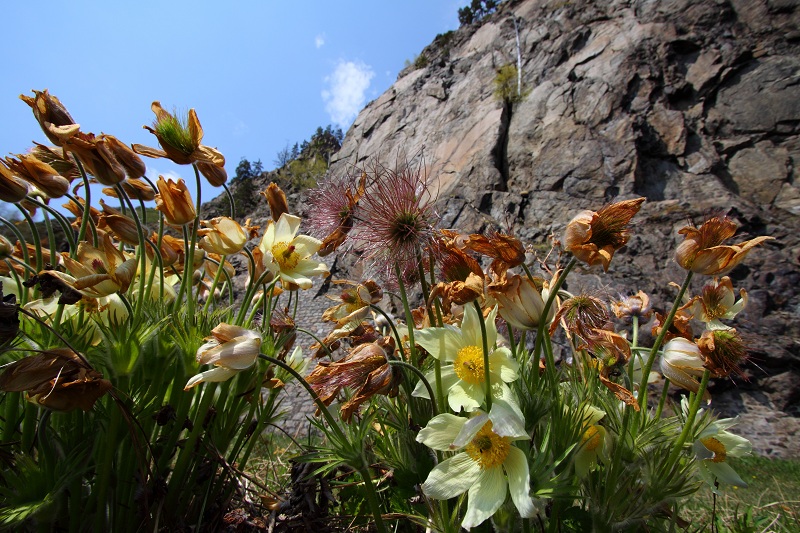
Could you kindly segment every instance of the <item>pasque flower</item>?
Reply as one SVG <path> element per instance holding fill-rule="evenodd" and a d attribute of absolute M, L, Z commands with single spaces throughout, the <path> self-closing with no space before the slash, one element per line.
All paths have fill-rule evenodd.
<path fill-rule="evenodd" d="M 328 255 L 337 249 L 343 244 L 354 225 L 358 205 L 365 192 L 367 174 L 362 172 L 359 179 L 355 174 L 348 174 L 342 177 L 332 176 L 323 179 L 317 186 L 309 192 L 309 203 L 311 207 L 309 213 L 308 226 L 312 235 L 322 239 L 322 244 L 319 252 L 320 256 Z"/>
<path fill-rule="evenodd" d="M 623 297 L 619 300 L 611 302 L 612 310 L 616 317 L 629 323 L 631 322 L 633 317 L 637 317 L 641 323 L 647 322 L 652 316 L 652 308 L 649 297 L 643 291 L 639 290 L 635 295 Z"/>
<path fill-rule="evenodd" d="M 247 240 L 247 236 L 241 226 L 234 220 L 228 217 L 215 217 L 208 221 L 201 221 L 202 227 L 198 231 L 198 236 L 203 237 L 199 242 L 200 248 L 209 252 L 225 255 L 230 255 L 240 252 Z"/>
<path fill-rule="evenodd" d="M 585 405 L 582 410 L 582 414 L 580 443 L 574 457 L 576 474 L 580 477 L 583 477 L 590 472 L 593 468 L 597 466 L 598 459 L 607 457 L 607 451 L 609 443 L 606 430 L 599 422 L 607 413 L 590 405 Z"/>
<path fill-rule="evenodd" d="M 184 390 L 192 388 L 202 382 L 219 382 L 228 380 L 239 372 L 254 365 L 258 357 L 262 340 L 260 333 L 238 326 L 225 323 L 221 323 L 211 331 L 212 336 L 197 350 L 196 359 L 200 365 L 213 365 L 214 368 L 200 373 L 191 378 L 187 383 Z"/>
<path fill-rule="evenodd" d="M 155 197 L 156 205 L 156 209 L 162 212 L 167 222 L 170 224 L 178 226 L 186 224 L 193 221 L 196 217 L 196 213 L 193 201 L 184 180 L 180 179 L 175 181 L 158 176 L 157 185 L 159 192 Z"/>
<path fill-rule="evenodd" d="M 705 323 L 708 329 L 728 329 L 719 319 L 733 319 L 745 306 L 747 302 L 747 292 L 743 289 L 739 289 L 740 298 L 737 302 L 731 279 L 726 276 L 721 279 L 715 279 L 711 282 L 704 285 L 700 295 L 692 299 L 691 307 L 695 318 Z"/>
<path fill-rule="evenodd" d="M 118 292 L 126 292 L 137 270 L 137 260 L 133 257 L 127 257 L 116 247 L 108 234 L 104 232 L 97 232 L 102 248 L 97 248 L 85 242 L 79 242 L 75 260 L 66 253 L 62 253 L 62 260 L 71 276 L 52 270 L 47 272 L 60 278 L 75 289 L 87 296 L 94 297 L 106 296 Z"/>
<path fill-rule="evenodd" d="M 441 369 L 441 384 L 448 397 L 449 407 L 456 412 L 463 410 L 471 412 L 479 408 L 485 400 L 485 373 L 489 372 L 491 386 L 499 385 L 504 396 L 508 388 L 505 384 L 517 379 L 518 363 L 512 359 L 510 350 L 505 347 L 495 348 L 497 333 L 495 322 L 497 306 L 491 310 L 485 320 L 487 340 L 489 351 L 489 368 L 485 369 L 484 362 L 483 339 L 477 310 L 472 306 L 466 306 L 460 328 L 447 324 L 442 327 L 426 328 L 415 333 L 416 343 L 444 364 Z M 428 398 L 428 393 L 420 380 L 413 392 L 414 396 Z M 432 370 L 426 377 L 430 383 L 436 381 Z"/>
<path fill-rule="evenodd" d="M 339 298 L 328 296 L 328 298 L 341 302 L 325 310 L 322 316 L 322 320 L 333 322 L 339 327 L 352 322 L 360 323 L 370 310 L 370 305 L 379 303 L 383 297 L 383 291 L 377 283 L 371 280 L 361 283 L 356 283 L 351 281 L 341 280 L 333 283 L 349 285 L 340 294 Z"/>
<path fill-rule="evenodd" d="M 740 263 L 753 247 L 773 238 L 769 236 L 760 236 L 735 245 L 722 245 L 723 242 L 734 236 L 737 226 L 732 220 L 726 217 L 712 217 L 707 220 L 698 228 L 691 226 L 684 226 L 678 233 L 684 235 L 684 240 L 677 248 L 675 252 L 675 259 L 682 268 L 696 273 L 708 275 L 719 275 L 727 273 Z"/>
<path fill-rule="evenodd" d="M 705 371 L 704 360 L 702 353 L 696 343 L 683 337 L 675 337 L 665 344 L 660 363 L 662 374 L 674 384 L 692 392 L 699 392 L 700 384 L 697 378 L 702 376 Z M 706 389 L 703 399 L 710 402 L 710 395 Z"/>
<path fill-rule="evenodd" d="M 405 278 L 417 273 L 418 259 L 420 253 L 435 246 L 437 236 L 434 226 L 438 218 L 434 210 L 432 198 L 427 188 L 422 167 L 406 163 L 392 169 L 376 165 L 368 172 L 371 181 L 359 203 L 358 219 L 360 223 L 354 228 L 355 236 L 363 252 L 362 258 L 380 271 L 387 280 L 397 280 L 395 267 L 399 268 L 400 275 Z"/>
<path fill-rule="evenodd" d="M 448 413 L 435 416 L 418 434 L 417 441 L 437 451 L 460 451 L 455 455 L 441 462 L 431 471 L 422 487 L 424 494 L 435 499 L 449 499 L 467 492 L 467 509 L 461 526 L 467 530 L 482 523 L 493 515 L 504 502 L 509 491 L 514 504 L 523 518 L 532 517 L 537 511 L 529 493 L 530 476 L 525 452 L 511 444 L 516 441 L 529 439 L 522 420 L 513 412 L 496 403 L 489 414 L 481 412 L 469 419 Z"/>
<path fill-rule="evenodd" d="M 746 483 L 727 462 L 728 457 L 742 457 L 751 453 L 752 445 L 748 439 L 729 432 L 726 430 L 738 422 L 738 418 L 714 420 L 707 428 L 702 431 L 693 445 L 693 449 L 700 463 L 699 476 L 711 487 L 712 491 L 717 492 L 717 481 L 740 487 L 748 487 Z"/>
<path fill-rule="evenodd" d="M 63 196 L 68 192 L 70 183 L 69 180 L 62 176 L 50 165 L 42 161 L 30 154 L 19 154 L 15 157 L 5 157 L 5 163 L 13 174 L 23 179 L 50 198 L 59 198 Z"/>
<path fill-rule="evenodd" d="M 645 198 L 637 198 L 619 202 L 605 206 L 596 212 L 588 210 L 583 211 L 577 215 L 568 223 L 563 241 L 565 249 L 571 252 L 577 259 L 590 265 L 601 264 L 606 272 L 615 252 L 625 245 L 629 239 L 628 225 L 633 216 L 638 212 Z"/>
<path fill-rule="evenodd" d="M 388 362 L 387 350 L 390 354 L 394 349 L 394 341 L 387 337 L 374 342 L 361 344 L 352 349 L 348 355 L 336 362 L 321 361 L 306 379 L 325 405 L 330 405 L 345 387 L 357 389 L 354 395 L 341 406 L 341 417 L 345 422 L 349 421 L 361 405 L 375 395 L 380 394 L 392 397 L 397 395 L 399 385 L 402 379 L 402 374 L 394 369 Z"/>
<path fill-rule="evenodd" d="M 179 117 L 166 111 L 157 100 L 150 106 L 156 117 L 153 127 L 143 126 L 157 137 L 161 150 L 138 144 L 133 144 L 133 150 L 139 154 L 155 158 L 168 158 L 177 164 L 183 165 L 198 162 L 205 162 L 213 164 L 219 167 L 224 167 L 225 160 L 222 154 L 215 149 L 201 144 L 203 136 L 203 131 L 194 109 L 190 109 L 186 118 Z"/>
<path fill-rule="evenodd" d="M 327 264 L 309 259 L 320 247 L 322 241 L 306 235 L 297 235 L 301 219 L 296 216 L 285 213 L 276 222 L 270 221 L 258 247 L 253 251 L 253 255 L 261 267 L 265 268 L 280 277 L 286 288 L 296 288 L 307 289 L 311 287 L 313 283 L 310 277 L 327 275 L 329 271 Z"/>
<path fill-rule="evenodd" d="M 53 348 L 35 355 L 26 357 L 7 366 L 0 377 L 0 390 L 8 392 L 26 392 L 28 400 L 40 406 L 57 411 L 67 412 L 79 408 L 85 411 L 90 411 L 96 401 L 112 388 L 111 382 L 103 378 L 102 373 L 88 366 L 84 360 L 71 350 L 66 348 Z"/>
<path fill-rule="evenodd" d="M 66 109 L 57 97 L 50 95 L 47 89 L 40 91 L 34 91 L 34 97 L 24 95 L 20 95 L 20 99 L 30 106 L 43 131 L 50 141 L 58 146 L 62 146 L 63 142 L 79 131 L 79 127 Z"/>
<path fill-rule="evenodd" d="M 0 160 L 0 200 L 10 203 L 15 203 L 20 201 L 27 196 L 29 188 L 26 182 L 12 173 L 3 160 Z"/>
<path fill-rule="evenodd" d="M 555 313 L 555 305 L 551 306 L 547 316 L 543 317 L 545 303 L 549 296 L 550 292 L 546 286 L 538 287 L 534 281 L 527 277 L 522 277 L 518 275 L 511 275 L 500 283 L 494 283 L 489 286 L 488 292 L 499 304 L 499 313 L 512 327 L 524 330 L 536 329 L 542 320 L 550 323 Z"/>

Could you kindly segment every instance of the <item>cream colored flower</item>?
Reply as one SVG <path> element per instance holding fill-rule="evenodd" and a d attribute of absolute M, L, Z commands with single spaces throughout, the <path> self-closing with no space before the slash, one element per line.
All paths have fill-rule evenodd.
<path fill-rule="evenodd" d="M 479 408 L 485 401 L 485 375 L 483 341 L 478 313 L 473 306 L 467 306 L 464 311 L 464 317 L 460 328 L 447 324 L 442 327 L 426 328 L 415 333 L 416 342 L 434 357 L 444 363 L 441 368 L 441 384 L 448 397 L 449 406 L 456 412 L 463 410 L 471 412 Z M 494 348 L 497 338 L 495 322 L 498 307 L 494 307 L 485 319 L 487 342 L 489 349 L 489 377 L 493 393 L 496 385 L 501 397 L 506 397 L 508 388 L 505 384 L 517 379 L 518 363 L 512 359 L 510 350 L 505 347 Z M 413 392 L 414 396 L 427 398 L 429 394 L 420 380 Z M 436 380 L 432 370 L 425 378 L 431 383 Z"/>
<path fill-rule="evenodd" d="M 482 523 L 493 515 L 504 502 L 509 491 L 514 504 L 523 518 L 534 516 L 537 510 L 530 495 L 530 480 L 527 459 L 524 452 L 511 443 L 515 441 L 529 439 L 521 419 L 513 412 L 496 403 L 489 414 L 481 412 L 469 419 L 451 414 L 442 414 L 435 417 L 418 434 L 417 441 L 437 451 L 462 451 L 438 464 L 429 474 L 421 489 L 429 497 L 442 500 L 452 498 L 468 492 L 467 511 L 460 526 L 468 530 Z"/>
<path fill-rule="evenodd" d="M 247 241 L 247 237 L 241 226 L 234 220 L 228 217 L 216 217 L 208 221 L 200 221 L 203 227 L 198 230 L 198 235 L 203 237 L 198 244 L 200 248 L 207 251 L 222 255 L 229 255 L 237 253 L 241 251 Z"/>
<path fill-rule="evenodd" d="M 241 371 L 254 365 L 259 356 L 262 337 L 258 332 L 234 325 L 221 323 L 211 331 L 212 337 L 208 338 L 206 343 L 199 348 L 196 356 L 197 362 L 201 365 L 214 365 L 212 369 L 198 374 L 191 378 L 183 389 L 187 390 L 203 382 L 215 382 L 226 381 Z"/>
<path fill-rule="evenodd" d="M 329 272 L 328 266 L 324 263 L 308 259 L 318 251 L 322 241 L 306 235 L 297 235 L 301 219 L 296 216 L 285 213 L 275 222 L 270 222 L 257 249 L 258 253 L 254 250 L 254 256 L 260 260 L 262 266 L 281 278 L 286 288 L 294 288 L 309 289 L 313 283 L 310 277 L 317 276 L 327 276 Z"/>
<path fill-rule="evenodd" d="M 499 285 L 490 285 L 489 294 L 495 298 L 500 306 L 499 313 L 512 327 L 527 330 L 536 329 L 541 321 L 545 303 L 549 296 L 550 292 L 546 286 L 540 291 L 530 278 L 514 275 L 509 278 L 505 284 Z M 545 320 L 549 323 L 552 319 L 557 306 L 552 305 Z"/>
<path fill-rule="evenodd" d="M 696 343 L 682 337 L 675 337 L 665 344 L 660 363 L 662 374 L 674 384 L 695 393 L 699 390 L 700 384 L 697 378 L 702 376 L 705 370 L 703 355 Z M 703 399 L 710 402 L 710 395 L 706 389 Z"/>

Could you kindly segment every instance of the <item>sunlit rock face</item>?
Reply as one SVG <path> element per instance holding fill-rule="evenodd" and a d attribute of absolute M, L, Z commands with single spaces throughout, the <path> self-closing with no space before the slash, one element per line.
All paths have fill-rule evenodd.
<path fill-rule="evenodd" d="M 711 214 L 726 213 L 738 223 L 743 236 L 770 235 L 777 239 L 755 251 L 730 274 L 736 286 L 750 291 L 749 307 L 734 321 L 749 343 L 752 364 L 745 369 L 750 381 L 719 381 L 711 387 L 717 405 L 730 407 L 727 414 L 752 413 L 753 433 L 764 436 L 755 446 L 761 453 L 798 454 L 797 443 L 780 435 L 799 430 L 800 363 L 800 184 L 797 179 L 800 144 L 800 9 L 796 2 L 777 0 L 654 0 L 594 2 L 589 0 L 505 1 L 496 13 L 450 34 L 438 36 L 422 53 L 423 59 L 402 71 L 394 85 L 359 113 L 331 167 L 338 174 L 375 157 L 386 163 L 423 156 L 432 190 L 438 190 L 445 225 L 472 232 L 498 225 L 512 230 L 526 242 L 542 246 L 550 234 L 560 236 L 567 221 L 578 210 L 640 195 L 649 198 L 634 221 L 634 237 L 615 257 L 608 274 L 585 270 L 570 278 L 570 289 L 595 288 L 611 296 L 645 290 L 663 310 L 675 294 L 666 283 L 683 279 L 683 271 L 671 260 L 681 226 Z M 522 95 L 513 102 L 497 101 L 494 82 L 500 67 L 518 62 L 514 17 L 519 29 Z M 769 413 L 769 429 L 755 427 L 766 409 Z"/>

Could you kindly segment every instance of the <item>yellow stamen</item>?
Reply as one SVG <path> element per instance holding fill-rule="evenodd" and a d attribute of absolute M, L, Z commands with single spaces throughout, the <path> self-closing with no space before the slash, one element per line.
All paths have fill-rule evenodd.
<path fill-rule="evenodd" d="M 291 270 L 296 267 L 300 259 L 299 255 L 295 250 L 295 246 L 285 242 L 277 242 L 272 246 L 271 251 L 275 260 L 279 265 L 281 270 Z"/>
<path fill-rule="evenodd" d="M 463 381 L 475 385 L 484 383 L 485 375 L 483 351 L 480 347 L 472 345 L 462 348 L 458 353 L 454 362 L 454 370 L 457 376 Z"/>
<path fill-rule="evenodd" d="M 597 426 L 593 424 L 587 428 L 584 432 L 582 436 L 582 443 L 585 443 L 583 448 L 587 451 L 594 451 L 601 445 L 602 439 L 600 432 Z"/>
<path fill-rule="evenodd" d="M 493 424 L 489 420 L 466 447 L 465 450 L 470 457 L 477 462 L 482 470 L 499 466 L 503 464 L 510 451 L 510 437 L 502 437 L 493 432 Z"/>
<path fill-rule="evenodd" d="M 725 462 L 726 458 L 726 450 L 724 444 L 717 439 L 713 437 L 706 437 L 708 438 L 701 439 L 701 443 L 710 451 L 714 453 L 714 457 L 709 460 L 716 463 Z"/>

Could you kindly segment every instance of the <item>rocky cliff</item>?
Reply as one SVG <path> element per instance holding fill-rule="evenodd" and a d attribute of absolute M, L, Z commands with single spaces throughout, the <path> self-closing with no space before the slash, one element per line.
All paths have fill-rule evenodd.
<path fill-rule="evenodd" d="M 492 225 L 508 228 L 530 245 L 544 245 L 549 234 L 560 235 L 567 221 L 578 209 L 597 208 L 610 201 L 638 196 L 649 199 L 635 219 L 634 237 L 613 261 L 609 273 L 585 270 L 570 280 L 570 290 L 599 290 L 611 295 L 645 290 L 662 310 L 675 296 L 667 282 L 683 280 L 683 273 L 672 259 L 679 227 L 713 213 L 726 213 L 738 222 L 743 237 L 766 234 L 777 238 L 760 248 L 730 274 L 736 286 L 749 290 L 750 303 L 734 324 L 745 334 L 752 353 L 746 379 L 720 380 L 712 385 L 715 407 L 727 416 L 742 414 L 741 433 L 755 439 L 758 452 L 800 456 L 800 445 L 790 436 L 800 429 L 800 267 L 800 185 L 797 167 L 800 160 L 800 5 L 796 0 L 516 0 L 509 0 L 482 21 L 436 38 L 413 66 L 402 71 L 393 86 L 359 113 L 331 167 L 338 174 L 372 157 L 391 162 L 397 157 L 424 156 L 433 188 L 439 190 L 444 225 L 475 232 Z M 499 101 L 493 94 L 498 70 L 517 61 L 518 26 L 522 96 Z"/>

